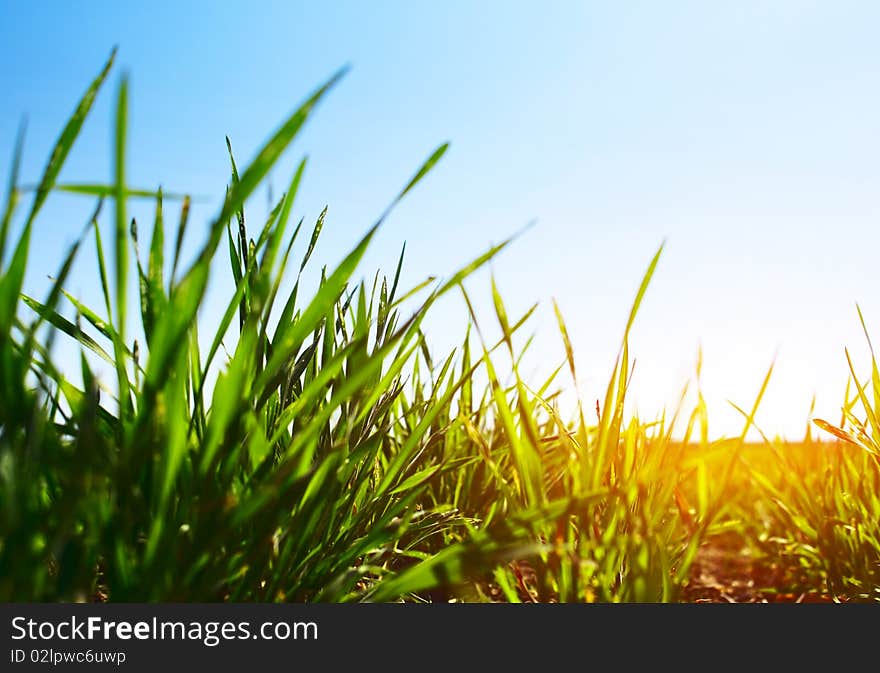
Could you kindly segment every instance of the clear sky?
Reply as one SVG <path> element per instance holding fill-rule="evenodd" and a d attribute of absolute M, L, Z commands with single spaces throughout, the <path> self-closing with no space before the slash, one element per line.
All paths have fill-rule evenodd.
<path fill-rule="evenodd" d="M 570 325 L 586 398 L 599 396 L 613 360 L 633 295 L 653 252 L 665 240 L 667 246 L 632 336 L 632 353 L 638 359 L 632 400 L 646 418 L 674 403 L 703 346 L 703 384 L 714 434 L 737 432 L 741 421 L 725 400 L 748 406 L 775 354 L 777 367 L 759 419 L 767 432 L 800 437 L 814 392 L 818 414 L 837 420 L 846 378 L 845 345 L 864 364 L 866 348 L 854 302 L 880 336 L 876 265 L 880 239 L 880 53 L 876 38 L 880 5 L 873 2 L 480 2 L 259 2 L 0 2 L 0 152 L 3 182 L 19 120 L 29 118 L 23 178 L 35 181 L 60 128 L 114 44 L 120 45 L 119 65 L 131 74 L 130 181 L 138 186 L 190 191 L 210 197 L 196 213 L 199 226 L 216 210 L 228 178 L 224 134 L 244 164 L 278 123 L 311 90 L 345 62 L 354 66 L 271 177 L 279 194 L 300 155 L 311 157 L 299 211 L 311 220 L 328 203 L 329 217 L 317 257 L 331 264 L 350 248 L 429 152 L 443 140 L 453 143 L 442 163 L 387 222 L 365 264 L 364 274 L 381 265 L 390 272 L 403 240 L 407 240 L 406 280 L 445 274 L 534 219 L 538 220 L 491 267 L 513 313 L 540 300 L 533 365 L 543 372 L 563 357 L 549 299 L 556 297 Z M 92 203 L 54 196 L 36 230 L 40 255 L 27 280 L 34 292 L 81 229 Z M 109 181 L 113 82 L 98 101 L 61 177 L 69 181 Z M 467 315 L 458 299 L 443 303 L 429 328 L 438 349 L 460 339 Z M 94 273 L 86 254 L 70 284 L 73 291 L 93 297 Z M 490 322 L 487 273 L 469 285 Z"/>

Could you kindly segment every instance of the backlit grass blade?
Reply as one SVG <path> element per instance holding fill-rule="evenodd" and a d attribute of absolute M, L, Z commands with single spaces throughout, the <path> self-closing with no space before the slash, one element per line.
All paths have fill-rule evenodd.
<path fill-rule="evenodd" d="M 625 334 L 629 333 L 635 320 L 637 314 L 642 301 L 655 271 L 664 247 L 662 244 L 653 257 L 644 275 L 632 306 L 625 330 Z"/>
<path fill-rule="evenodd" d="M 26 295 L 22 295 L 22 301 L 29 307 L 36 312 L 38 316 L 74 339 L 112 365 L 115 364 L 113 357 L 104 350 L 97 342 L 75 325 L 48 306 Z"/>
<path fill-rule="evenodd" d="M 95 238 L 96 257 L 98 262 L 98 271 L 107 319 L 108 323 L 112 324 L 113 320 L 112 302 L 105 258 L 103 243 L 97 218 L 103 201 L 100 201 L 95 217 L 91 220 Z"/>
<path fill-rule="evenodd" d="M 859 399 L 867 416 L 868 421 L 875 438 L 880 436 L 880 422 L 865 392 L 863 387 L 857 384 L 856 387 Z M 853 380 L 858 381 L 853 363 L 847 348 L 845 350 L 845 355 L 850 372 L 853 377 Z M 873 371 L 876 372 L 876 362 Z"/>
<path fill-rule="evenodd" d="M 144 324 L 144 328 L 148 346 L 152 335 L 153 330 L 159 315 L 166 309 L 166 298 L 164 290 L 164 223 L 163 208 L 164 194 L 160 187 L 156 200 L 156 206 L 154 222 L 149 251 L 146 279 L 147 287 L 148 309 Z"/>
<path fill-rule="evenodd" d="M 189 196 L 185 196 L 181 205 L 181 208 L 175 240 L 174 254 L 173 259 L 169 283 L 169 295 L 176 280 L 179 261 L 189 217 L 191 200 Z"/>
<path fill-rule="evenodd" d="M 116 332 L 117 338 L 114 344 L 114 352 L 118 383 L 120 420 L 126 420 L 131 412 L 131 402 L 128 392 L 129 386 L 125 355 L 127 309 L 128 255 L 128 224 L 126 212 L 126 181 L 125 174 L 127 129 L 128 123 L 128 79 L 124 75 L 120 82 L 117 99 L 114 160 L 115 181 L 114 192 L 115 209 L 114 230 L 115 272 L 114 279 Z"/>
<path fill-rule="evenodd" d="M 298 166 L 285 195 L 274 227 L 260 263 L 260 271 L 258 293 L 261 297 L 260 301 L 265 304 L 261 340 L 265 340 L 266 334 L 266 324 L 270 315 L 276 294 L 285 270 L 289 251 L 295 242 L 301 223 L 294 230 L 279 268 L 275 274 L 275 280 L 270 283 L 270 279 L 273 273 L 275 261 L 281 242 L 284 237 L 292 209 L 306 165 L 306 159 L 303 159 Z"/>
<path fill-rule="evenodd" d="M 871 357 L 871 376 L 874 404 L 874 409 L 880 412 L 880 369 L 878 369 L 877 360 L 861 308 L 857 305 L 857 311 L 869 349 Z M 874 432 L 874 439 L 876 443 L 880 444 L 880 430 L 875 425 Z"/>
<path fill-rule="evenodd" d="M 224 226 L 234 212 L 238 210 L 300 130 L 314 107 L 319 101 L 345 73 L 343 68 L 307 99 L 283 124 L 264 146 L 241 176 L 240 181 L 234 185 L 211 229 L 209 239 L 190 268 L 171 295 L 169 309 L 157 325 L 156 334 L 156 346 L 152 352 L 145 382 L 152 388 L 156 388 L 163 372 L 174 352 L 179 347 L 186 329 L 193 318 L 203 295 L 207 282 L 209 265 L 217 246 Z M 179 230 L 174 269 L 178 257 L 185 219 L 183 218 Z M 187 213 L 187 204 L 185 200 L 183 213 Z"/>
<path fill-rule="evenodd" d="M 325 205 L 318 218 L 314 227 L 306 252 L 303 257 L 300 267 L 300 271 L 304 270 L 314 250 L 324 224 L 328 208 Z"/>
<path fill-rule="evenodd" d="M 32 206 L 10 263 L 0 281 L 0 334 L 6 334 L 12 324 L 15 303 L 21 290 L 29 249 L 33 223 L 53 186 L 76 138 L 112 65 L 116 53 L 114 49 L 104 67 L 86 91 L 67 123 L 56 143 L 45 168 L 37 189 Z"/>
<path fill-rule="evenodd" d="M 724 467 L 718 489 L 719 495 L 716 500 L 710 508 L 706 518 L 706 526 L 724 506 L 729 492 L 734 469 L 740 458 L 749 429 L 755 425 L 755 417 L 761 402 L 766 391 L 773 373 L 774 365 L 770 364 L 751 409 L 746 417 L 743 429 Z"/>
<path fill-rule="evenodd" d="M 6 202 L 0 222 L 0 273 L 3 270 L 6 246 L 10 225 L 19 197 L 18 180 L 25 137 L 26 125 L 23 120 L 17 133 L 9 177 L 7 191 Z"/>
<path fill-rule="evenodd" d="M 816 417 L 812 422 L 819 428 L 831 434 L 842 441 L 849 443 L 860 448 L 864 448 L 862 444 L 858 439 L 848 432 L 831 424 L 824 420 Z"/>
<path fill-rule="evenodd" d="M 51 191 L 101 198 L 115 198 L 117 186 L 97 183 L 63 183 L 53 185 Z M 126 187 L 125 194 L 127 199 L 146 199 L 155 200 L 163 190 L 155 190 Z M 162 195 L 165 200 L 174 201 L 182 201 L 189 196 L 182 193 L 172 192 L 163 192 Z M 29 185 L 21 188 L 22 192 L 36 191 L 38 187 Z"/>
<path fill-rule="evenodd" d="M 242 174 L 239 181 L 233 188 L 216 222 L 225 222 L 237 211 L 262 180 L 300 130 L 314 108 L 327 92 L 335 86 L 349 70 L 346 66 L 340 70 L 310 96 L 282 125 L 264 146 Z"/>
<path fill-rule="evenodd" d="M 106 338 L 112 342 L 115 338 L 115 331 L 109 324 L 90 308 L 81 302 L 65 290 L 60 291 L 76 310 L 76 312 L 84 318 Z"/>
<path fill-rule="evenodd" d="M 397 202 L 421 180 L 436 163 L 445 151 L 444 145 L 431 155 L 357 246 L 343 261 L 320 288 L 312 302 L 304 311 L 298 320 L 288 326 L 279 325 L 279 329 L 285 329 L 283 334 L 276 333 L 273 343 L 279 342 L 255 386 L 256 390 L 265 390 L 268 383 L 277 373 L 291 351 L 299 347 L 305 337 L 326 313 L 329 307 L 335 304 L 349 278 L 357 266 L 374 234 Z M 308 257 L 323 223 L 324 210 L 317 224 L 307 253 Z"/>
<path fill-rule="evenodd" d="M 22 352 L 29 357 L 35 342 L 36 334 L 41 325 L 43 320 L 58 321 L 65 324 L 70 324 L 58 314 L 55 308 L 63 293 L 63 286 L 72 268 L 75 259 L 86 233 L 87 229 L 85 230 L 70 249 L 64 259 L 58 272 L 54 278 L 47 298 L 44 305 L 22 295 L 22 299 L 32 307 L 39 306 L 38 317 L 28 328 Z M 54 333 L 50 331 L 47 343 L 51 346 Z"/>
<path fill-rule="evenodd" d="M 439 146 L 423 164 L 410 181 L 399 194 L 395 201 L 396 202 L 400 200 L 423 179 L 445 154 L 449 147 L 449 143 L 444 143 Z"/>
<path fill-rule="evenodd" d="M 244 204 L 242 202 L 235 214 L 238 225 L 238 240 L 241 269 L 246 269 L 248 265 L 247 247 L 248 241 L 245 225 Z M 231 145 L 230 139 L 226 135 L 226 144 L 230 160 L 232 172 L 232 183 L 234 189 L 240 180 Z"/>
<path fill-rule="evenodd" d="M 335 304 L 348 280 L 360 261 L 376 231 L 375 225 L 347 256 L 327 279 L 298 320 L 291 323 L 281 335 L 276 335 L 276 343 L 272 355 L 261 374 L 255 386 L 256 391 L 262 391 L 291 354 L 299 347 L 306 336 L 312 332 L 331 306 Z"/>
<path fill-rule="evenodd" d="M 72 146 L 77 137 L 98 93 L 112 66 L 116 55 L 116 48 L 114 48 L 102 70 L 89 86 L 66 125 L 55 145 L 42 177 L 37 187 L 34 201 L 25 228 L 29 228 L 52 188 Z"/>

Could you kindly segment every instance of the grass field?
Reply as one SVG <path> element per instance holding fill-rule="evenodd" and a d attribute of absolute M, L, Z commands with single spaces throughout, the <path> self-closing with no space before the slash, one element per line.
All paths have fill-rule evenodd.
<path fill-rule="evenodd" d="M 460 292 L 472 307 L 463 282 L 505 248 L 503 242 L 443 279 L 401 288 L 400 268 L 365 283 L 352 280 L 384 214 L 334 269 L 324 269 L 316 292 L 280 292 L 283 277 L 297 279 L 310 266 L 323 223 L 298 220 L 296 197 L 306 162 L 301 163 L 266 221 L 255 228 L 244 207 L 339 75 L 322 85 L 282 124 L 247 167 L 237 168 L 231 146 L 227 197 L 190 265 L 179 258 L 188 223 L 189 200 L 132 190 L 126 179 L 127 81 L 117 86 L 112 185 L 58 184 L 57 176 L 112 66 L 112 58 L 86 92 L 60 136 L 34 193 L 21 190 L 15 156 L 0 233 L 0 600 L 219 601 L 520 601 L 877 600 L 880 556 L 880 375 L 856 373 L 840 419 L 821 419 L 802 443 L 745 443 L 768 379 L 744 416 L 741 437 L 713 439 L 703 401 L 658 422 L 644 423 L 623 413 L 633 363 L 627 339 L 662 250 L 650 261 L 635 297 L 606 395 L 563 417 L 557 397 L 577 372 L 564 317 L 558 312 L 560 369 L 546 382 L 520 376 L 521 332 L 531 313 L 511 316 L 493 283 L 494 315 L 476 315 L 461 328 L 461 346 L 451 353 L 436 353 L 421 326 L 438 298 Z M 95 200 L 95 214 L 60 269 L 39 269 L 56 279 L 47 297 L 29 297 L 22 289 L 26 271 L 40 262 L 35 243 L 44 201 L 59 189 Z M 65 282 L 81 247 L 94 247 L 103 299 L 93 307 L 67 292 Z M 235 288 L 218 315 L 200 315 L 214 259 L 225 257 Z M 388 211 L 424 178 L 446 150 L 441 145 L 391 200 Z M 75 368 L 55 360 L 53 344 L 71 338 L 83 354 Z M 133 222 L 126 205 L 133 197 L 153 199 L 153 222 Z M 112 365 L 113 380 L 97 379 L 96 361 Z M 502 328 L 498 343 L 483 338 L 489 322 Z M 683 438 L 672 433 L 674 422 L 687 429 Z"/>

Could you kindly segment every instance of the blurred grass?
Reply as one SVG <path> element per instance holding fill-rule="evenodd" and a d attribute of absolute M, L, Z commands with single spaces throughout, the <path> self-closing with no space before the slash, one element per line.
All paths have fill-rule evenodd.
<path fill-rule="evenodd" d="M 113 64 L 112 54 L 60 135 L 36 189 L 18 186 L 22 133 L 17 144 L 0 234 L 0 600 L 223 601 L 678 601 L 703 540 L 734 526 L 767 553 L 784 552 L 822 575 L 835 593 L 875 598 L 877 539 L 877 370 L 874 366 L 873 403 L 858 389 L 871 426 L 857 426 L 848 401 L 849 438 L 861 448 L 795 457 L 773 445 L 773 461 L 754 461 L 744 442 L 770 373 L 745 419 L 741 438 L 711 443 L 704 402 L 649 424 L 624 415 L 632 370 L 628 337 L 663 249 L 657 250 L 637 291 L 607 391 L 594 410 L 579 400 L 573 419 L 561 416 L 558 401 L 562 371 L 576 380 L 576 364 L 563 313 L 555 304 L 563 356 L 553 376 L 536 384 L 520 376 L 521 330 L 533 312 L 510 317 L 499 289 L 492 284 L 494 316 L 477 315 L 463 282 L 509 244 L 494 246 L 442 281 L 429 278 L 410 289 L 399 288 L 403 252 L 393 276 L 353 281 L 361 259 L 388 213 L 443 158 L 445 144 L 432 153 L 335 269 L 322 269 L 320 285 L 307 297 L 299 285 L 325 223 L 326 209 L 313 225 L 293 216 L 306 161 L 302 160 L 262 226 L 250 231 L 244 205 L 344 71 L 317 88 L 276 130 L 249 165 L 239 171 L 229 139 L 230 181 L 223 205 L 191 265 L 180 269 L 180 252 L 189 217 L 189 196 L 132 188 L 126 181 L 127 79 L 117 87 L 113 185 L 56 184 L 57 176 Z M 41 301 L 22 293 L 36 216 L 54 189 L 97 199 L 95 213 Z M 471 311 L 458 350 L 435 354 L 420 327 L 435 301 L 451 292 L 460 293 Z M 227 257 L 234 288 L 210 333 L 210 347 L 199 347 L 199 312 L 217 255 Z M 89 307 L 63 288 L 83 244 L 96 248 L 103 306 Z M 53 341 L 72 338 L 82 353 L 76 378 L 53 360 Z M 151 198 L 156 206 L 151 227 L 128 218 L 126 203 L 132 197 Z M 11 236 L 19 199 L 28 190 L 34 198 L 17 239 Z M 91 366 L 97 356 L 114 366 L 116 382 L 100 381 Z M 113 202 L 112 234 L 105 243 L 99 222 L 104 201 Z M 294 288 L 285 296 L 278 293 L 296 256 Z M 140 324 L 143 344 L 126 333 L 132 311 Z M 497 322 L 503 337 L 487 341 L 486 320 Z M 685 439 L 672 439 L 680 415 L 686 422 Z M 126 287 L 133 267 L 138 289 Z M 180 212 L 167 214 L 172 196 Z"/>

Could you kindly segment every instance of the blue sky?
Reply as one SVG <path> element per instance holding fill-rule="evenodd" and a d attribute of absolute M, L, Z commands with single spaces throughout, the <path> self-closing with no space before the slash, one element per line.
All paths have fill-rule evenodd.
<path fill-rule="evenodd" d="M 775 354 L 777 368 L 758 420 L 770 434 L 801 435 L 814 392 L 818 415 L 837 420 L 846 378 L 845 345 L 862 364 L 866 348 L 854 306 L 859 301 L 870 327 L 880 325 L 880 303 L 875 282 L 880 210 L 880 51 L 875 48 L 880 5 L 869 2 L 779 2 L 329 3 L 3 3 L 0 33 L 4 102 L 0 110 L 0 157 L 10 157 L 20 117 L 29 119 L 23 178 L 35 181 L 62 124 L 113 45 L 119 44 L 119 66 L 131 74 L 129 180 L 139 186 L 189 191 L 209 198 L 194 212 L 193 246 L 220 200 L 228 177 L 224 138 L 228 133 L 243 164 L 298 101 L 344 63 L 354 66 L 271 176 L 279 195 L 299 157 L 308 153 L 309 165 L 298 211 L 311 220 L 329 203 L 328 222 L 316 256 L 330 265 L 349 249 L 436 145 L 449 139 L 452 147 L 442 163 L 387 221 L 363 267 L 366 275 L 378 266 L 390 272 L 403 241 L 407 242 L 406 282 L 449 273 L 484 249 L 537 220 L 491 267 L 513 313 L 542 302 L 531 328 L 537 335 L 530 365 L 538 375 L 563 357 L 549 300 L 556 298 L 567 317 L 579 364 L 579 386 L 589 400 L 602 393 L 636 288 L 653 252 L 665 240 L 664 254 L 636 325 L 631 348 L 637 360 L 632 402 L 643 416 L 652 417 L 675 402 L 703 347 L 703 385 L 714 434 L 737 432 L 741 422 L 725 400 L 748 406 Z M 36 230 L 41 264 L 31 269 L 27 287 L 37 293 L 83 225 L 93 203 L 53 196 Z M 108 181 L 114 80 L 102 94 L 61 176 L 68 181 Z M 428 336 L 443 350 L 459 340 L 467 317 L 460 299 L 449 299 L 434 316 Z M 95 297 L 94 267 L 86 253 L 69 285 L 76 293 Z M 491 325 L 487 273 L 469 286 Z M 264 194 L 252 210 L 262 214 Z"/>

